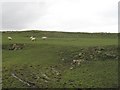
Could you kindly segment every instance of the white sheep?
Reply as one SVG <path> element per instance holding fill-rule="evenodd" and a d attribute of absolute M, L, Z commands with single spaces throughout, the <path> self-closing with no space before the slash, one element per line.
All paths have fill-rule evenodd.
<path fill-rule="evenodd" d="M 43 40 L 47 39 L 47 37 L 42 37 Z"/>
<path fill-rule="evenodd" d="M 8 40 L 12 40 L 12 37 L 8 37 Z"/>
<path fill-rule="evenodd" d="M 32 36 L 29 38 L 32 39 L 34 37 Z"/>
<path fill-rule="evenodd" d="M 33 41 L 37 40 L 36 39 L 35 37 L 30 39 Z"/>

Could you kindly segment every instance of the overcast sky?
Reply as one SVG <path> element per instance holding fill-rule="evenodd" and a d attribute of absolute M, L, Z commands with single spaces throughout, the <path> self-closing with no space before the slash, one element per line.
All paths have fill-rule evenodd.
<path fill-rule="evenodd" d="M 14 2 L 8 2 L 8 0 L 4 0 L 4 2 L 2 2 L 2 14 L 0 13 L 2 16 L 2 29 L 5 30 L 19 30 L 32 29 L 54 31 L 61 31 L 80 32 L 118 32 L 118 1 L 120 0 L 37 0 L 37 2 L 33 1 L 31 2 L 25 1 L 27 2 L 18 2 L 12 1 Z"/>

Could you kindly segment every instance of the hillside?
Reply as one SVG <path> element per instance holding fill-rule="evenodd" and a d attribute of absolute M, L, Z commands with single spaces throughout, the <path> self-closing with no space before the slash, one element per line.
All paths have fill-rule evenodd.
<path fill-rule="evenodd" d="M 2 66 L 3 72 L 3 88 L 36 88 L 105 88 L 109 87 L 110 88 L 114 88 L 118 87 L 118 38 L 118 34 L 114 33 L 76 33 L 60 32 L 38 31 L 25 31 L 21 32 L 3 32 L 2 35 L 2 54 L 3 52 L 2 62 L 3 68 Z M 16 47 L 22 47 L 19 49 L 15 49 L 11 50 L 10 48 L 14 45 L 12 44 L 16 44 Z M 28 37 L 32 36 L 36 37 L 36 41 L 31 41 Z M 48 37 L 45 41 L 40 38 L 42 37 L 44 36 Z M 8 40 L 7 36 L 12 37 L 12 40 Z"/>

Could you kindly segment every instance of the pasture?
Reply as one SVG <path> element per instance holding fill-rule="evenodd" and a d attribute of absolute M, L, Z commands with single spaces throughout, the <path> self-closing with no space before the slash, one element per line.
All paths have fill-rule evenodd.
<path fill-rule="evenodd" d="M 76 33 L 60 32 L 38 31 L 23 31 L 19 32 L 3 32 L 2 35 L 2 67 L 3 71 L 2 76 L 2 80 L 3 88 L 117 88 L 118 86 L 118 39 L 117 34 L 113 33 Z M 17 50 L 12 50 L 10 49 L 12 44 L 17 44 L 18 46 L 22 46 L 22 48 Z M 36 37 L 36 41 L 33 41 L 29 40 L 30 36 L 32 36 Z M 74 61 L 72 60 L 77 60 L 81 61 L 80 64 L 72 62 Z M 41 37 L 45 37 L 43 36 L 48 37 L 46 40 L 42 40 Z M 12 37 L 12 40 L 8 40 L 7 36 L 8 37 Z"/>

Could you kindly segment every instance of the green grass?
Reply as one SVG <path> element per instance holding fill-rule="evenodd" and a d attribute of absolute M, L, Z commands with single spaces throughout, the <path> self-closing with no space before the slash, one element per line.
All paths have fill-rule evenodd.
<path fill-rule="evenodd" d="M 2 58 L 3 78 L 3 88 L 15 88 L 15 87 L 19 88 L 23 87 L 24 88 L 28 87 L 28 86 L 12 76 L 11 73 L 15 73 L 18 77 L 25 81 L 29 81 L 33 83 L 35 87 L 44 88 L 46 87 L 51 88 L 108 88 L 106 87 L 113 88 L 118 87 L 118 60 L 117 45 L 118 43 L 117 34 L 103 33 L 96 33 L 92 34 L 88 33 L 68 33 L 58 32 L 30 31 L 26 31 L 24 32 L 4 32 L 2 36 L 2 44 L 3 48 L 2 52 L 3 54 Z M 10 44 L 14 44 L 15 43 L 25 44 L 23 49 L 19 50 L 9 50 L 9 48 Z M 81 63 L 80 66 L 73 66 L 75 67 L 71 70 L 70 71 L 71 64 L 73 59 L 84 59 L 84 62 Z M 34 36 L 38 39 L 35 41 L 30 41 L 29 38 L 30 36 Z M 47 36 L 49 38 L 46 40 L 42 40 L 41 37 L 43 36 Z M 51 68 L 53 68 L 61 74 L 56 76 L 56 72 Z M 48 75 L 49 79 L 46 79 L 42 74 Z M 14 39 L 12 40 L 8 40 L 7 37 L 10 36 Z M 77 54 L 82 53 L 81 57 Z M 47 82 L 44 81 L 47 80 Z"/>

